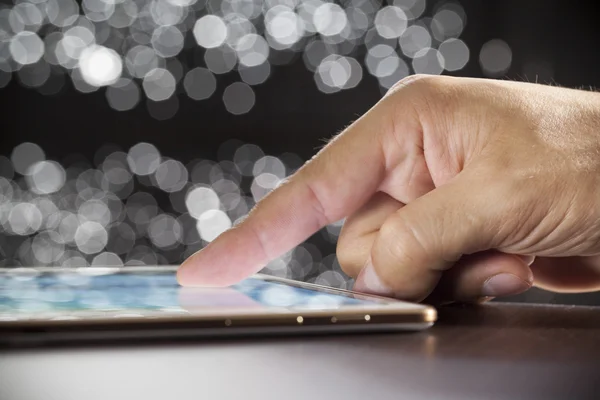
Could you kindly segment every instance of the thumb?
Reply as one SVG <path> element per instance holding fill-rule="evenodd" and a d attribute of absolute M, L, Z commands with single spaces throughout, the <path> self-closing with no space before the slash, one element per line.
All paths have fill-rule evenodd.
<path fill-rule="evenodd" d="M 500 210 L 495 207 L 499 202 L 492 201 L 497 198 L 489 191 L 474 191 L 473 187 L 486 187 L 477 185 L 459 175 L 453 181 L 430 192 L 403 207 L 389 217 L 383 224 L 373 244 L 370 257 L 357 279 L 354 290 L 415 301 L 421 301 L 431 293 L 437 284 L 443 272 L 454 265 L 462 256 L 493 248 L 498 236 Z"/>

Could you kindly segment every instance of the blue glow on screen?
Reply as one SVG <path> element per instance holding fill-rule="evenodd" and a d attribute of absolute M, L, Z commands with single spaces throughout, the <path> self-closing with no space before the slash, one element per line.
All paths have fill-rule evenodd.
<path fill-rule="evenodd" d="M 350 305 L 373 304 L 375 303 L 338 294 L 333 294 L 250 278 L 228 288 L 185 288 L 178 285 L 174 273 L 116 273 L 104 275 L 92 275 L 70 272 L 68 273 L 46 273 L 36 276 L 0 275 L 0 315 L 10 313 L 44 312 L 76 310 L 149 310 L 178 309 L 199 311 L 203 309 L 223 307 L 236 308 L 270 308 L 274 307 L 324 309 L 330 309 Z"/>

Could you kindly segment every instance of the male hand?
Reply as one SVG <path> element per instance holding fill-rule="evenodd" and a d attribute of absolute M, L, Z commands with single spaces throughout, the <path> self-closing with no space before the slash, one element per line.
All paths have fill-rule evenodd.
<path fill-rule="evenodd" d="M 600 289 L 600 245 L 600 94 L 525 83 L 416 75 L 399 82 L 379 103 L 332 141 L 290 179 L 263 199 L 242 223 L 228 231 L 186 261 L 177 273 L 182 285 L 228 286 L 260 270 L 265 264 L 300 243 L 325 225 L 346 218 L 336 253 L 345 272 L 356 278 L 355 290 L 410 300 L 467 301 L 519 293 L 535 284 L 554 291 L 588 291 Z"/>

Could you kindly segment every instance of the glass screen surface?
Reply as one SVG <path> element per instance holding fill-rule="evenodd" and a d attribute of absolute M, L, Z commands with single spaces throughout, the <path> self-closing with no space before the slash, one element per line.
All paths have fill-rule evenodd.
<path fill-rule="evenodd" d="M 95 275 L 83 272 L 65 272 L 63 273 L 15 274 L 0 274 L 0 320 L 29 315 L 39 316 L 57 313 L 63 316 L 73 312 L 75 316 L 87 312 L 111 312 L 132 313 L 150 311 L 154 314 L 171 313 L 213 313 L 221 309 L 271 310 L 276 309 L 307 309 L 320 310 L 335 309 L 346 306 L 369 306 L 386 304 L 375 300 L 356 299 L 350 295 L 328 293 L 255 278 L 249 278 L 233 286 L 225 288 L 190 288 L 178 286 L 174 272 L 126 272 Z"/>

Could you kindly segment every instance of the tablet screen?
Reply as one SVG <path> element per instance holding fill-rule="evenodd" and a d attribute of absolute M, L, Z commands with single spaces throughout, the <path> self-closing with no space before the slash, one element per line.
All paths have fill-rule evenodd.
<path fill-rule="evenodd" d="M 87 312 L 118 312 L 131 313 L 150 311 L 154 314 L 163 313 L 194 312 L 194 314 L 213 313 L 221 309 L 255 309 L 263 311 L 270 309 L 308 309 L 319 310 L 334 309 L 349 305 L 356 306 L 369 306 L 385 304 L 377 301 L 354 298 L 352 294 L 336 293 L 329 293 L 256 278 L 249 278 L 233 286 L 225 288 L 191 288 L 178 286 L 174 271 L 104 273 L 100 270 L 89 269 L 89 271 L 56 273 L 0 274 L 0 319 L 19 317 L 47 315 L 55 313 L 59 315 L 83 315 Z"/>

